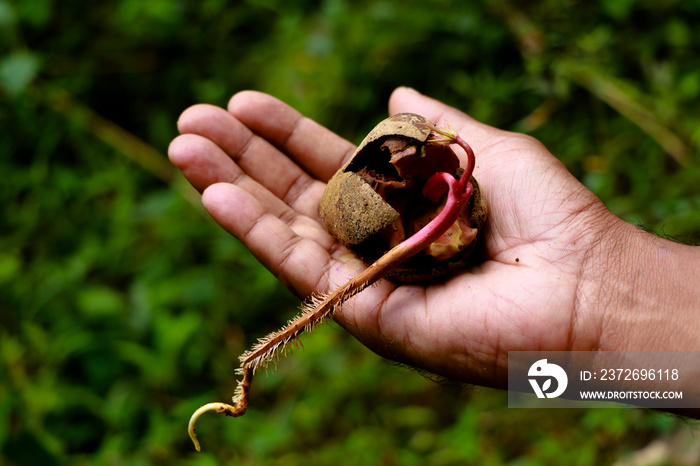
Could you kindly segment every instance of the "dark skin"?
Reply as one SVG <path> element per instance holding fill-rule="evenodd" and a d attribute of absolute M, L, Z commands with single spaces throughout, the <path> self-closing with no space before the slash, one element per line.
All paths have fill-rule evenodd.
<path fill-rule="evenodd" d="M 333 318 L 369 348 L 383 356 L 460 381 L 504 388 L 507 382 L 507 351 L 553 350 L 700 350 L 700 262 L 700 249 L 657 238 L 617 218 L 540 143 L 530 137 L 489 127 L 457 110 L 407 88 L 397 88 L 389 102 L 389 113 L 410 112 L 421 114 L 440 125 L 447 120 L 476 152 L 476 177 L 486 197 L 490 213 L 489 225 L 480 238 L 487 258 L 484 263 L 427 286 L 399 286 L 385 279 L 349 300 Z M 227 110 L 207 105 L 196 105 L 185 111 L 177 124 L 181 135 L 169 146 L 170 159 L 202 194 L 202 203 L 218 223 L 241 242 L 296 295 L 303 299 L 313 292 L 328 292 L 366 268 L 322 227 L 316 207 L 326 182 L 353 152 L 355 146 L 269 95 L 248 91 L 233 95 Z"/>

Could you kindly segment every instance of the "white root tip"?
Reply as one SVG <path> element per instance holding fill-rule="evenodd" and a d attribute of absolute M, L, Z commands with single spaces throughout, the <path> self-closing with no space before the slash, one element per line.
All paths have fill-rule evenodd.
<path fill-rule="evenodd" d="M 188 426 L 188 433 L 190 437 L 193 442 L 196 449 L 199 453 L 201 451 L 201 447 L 195 432 L 195 424 L 199 417 L 204 413 L 209 411 L 213 411 L 220 412 L 223 410 L 227 410 L 234 409 L 233 406 L 220 402 L 213 402 L 202 406 L 193 413 L 190 419 Z"/>

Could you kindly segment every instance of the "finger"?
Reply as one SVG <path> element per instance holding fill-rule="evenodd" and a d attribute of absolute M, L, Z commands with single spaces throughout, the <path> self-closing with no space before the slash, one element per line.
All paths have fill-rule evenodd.
<path fill-rule="evenodd" d="M 304 215 L 317 218 L 317 204 L 325 185 L 311 177 L 296 164 L 268 142 L 255 134 L 228 112 L 220 108 L 208 105 L 196 105 L 186 110 L 178 121 L 178 127 L 181 133 L 196 134 L 211 140 L 239 167 L 251 178 L 255 180 L 280 199 Z M 219 179 L 215 181 L 227 181 Z"/>
<path fill-rule="evenodd" d="M 177 137 L 171 143 L 168 149 L 168 155 L 172 163 L 178 167 L 186 178 L 200 193 L 208 186 L 217 182 L 229 181 L 236 177 L 240 170 L 226 153 L 210 140 L 195 134 L 186 134 Z"/>
<path fill-rule="evenodd" d="M 229 103 L 228 108 L 231 113 L 254 132 L 271 143 L 289 156 L 307 172 L 318 179 L 326 182 L 352 154 L 356 148 L 353 144 L 313 121 L 307 118 L 285 103 L 269 95 L 252 91 L 244 91 L 233 96 Z"/>
<path fill-rule="evenodd" d="M 301 296 L 308 296 L 315 290 L 325 290 L 328 282 L 327 273 L 331 257 L 329 251 L 335 241 L 315 222 L 311 222 L 300 217 L 291 220 L 287 223 L 270 212 L 252 195 L 245 190 L 227 183 L 217 183 L 207 188 L 202 195 L 202 201 L 205 207 L 219 224 L 243 243 L 263 265 L 287 286 Z"/>
<path fill-rule="evenodd" d="M 192 185 L 201 192 L 211 185 L 220 182 L 233 183 L 247 191 L 257 199 L 265 210 L 278 217 L 293 218 L 299 214 L 257 182 L 245 174 L 220 147 L 207 138 L 193 134 L 186 134 L 178 137 L 172 142 L 169 148 L 169 156 L 172 162 L 177 166 Z"/>

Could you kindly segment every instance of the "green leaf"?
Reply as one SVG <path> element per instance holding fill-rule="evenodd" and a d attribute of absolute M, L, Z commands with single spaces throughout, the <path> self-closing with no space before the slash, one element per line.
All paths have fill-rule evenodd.
<path fill-rule="evenodd" d="M 8 28 L 13 25 L 14 25 L 16 18 L 15 12 L 12 6 L 7 1 L 0 0 L 0 28 Z"/>
<path fill-rule="evenodd" d="M 84 316 L 97 316 L 116 315 L 123 311 L 125 306 L 122 296 L 117 292 L 105 286 L 92 286 L 81 290 L 78 295 L 78 306 Z"/>
<path fill-rule="evenodd" d="M 21 261 L 17 254 L 0 253 L 0 284 L 8 283 L 11 280 L 16 277 L 18 273 L 21 266 Z"/>
<path fill-rule="evenodd" d="M 38 73 L 40 62 L 39 58 L 35 54 L 28 52 L 16 52 L 3 58 L 0 62 L 0 83 L 10 96 L 17 96 L 23 93 L 26 88 L 34 79 Z"/>

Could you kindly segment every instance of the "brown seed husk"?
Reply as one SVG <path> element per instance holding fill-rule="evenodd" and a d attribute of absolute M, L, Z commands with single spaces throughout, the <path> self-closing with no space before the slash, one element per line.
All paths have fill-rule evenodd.
<path fill-rule="evenodd" d="M 392 170 L 386 146 L 396 147 L 406 150 L 413 144 L 420 150 L 429 138 L 431 122 L 420 115 L 403 113 L 395 115 L 379 123 L 366 137 L 349 160 L 330 180 L 320 202 L 319 211 L 325 226 L 331 234 L 368 264 L 373 263 L 389 249 L 380 232 L 389 226 L 401 215 L 377 193 L 369 183 L 355 173 L 361 171 Z M 434 257 L 421 253 L 410 259 L 387 276 L 395 281 L 411 283 L 434 279 L 443 275 L 459 264 L 463 263 L 474 248 L 476 240 L 449 260 L 437 261 Z M 473 228 L 481 229 L 484 225 L 488 214 L 485 200 L 474 177 L 470 179 L 474 187 L 474 191 L 464 213 L 469 212 L 467 222 Z M 406 202 L 410 205 L 429 203 L 419 194 Z M 457 179 L 462 171 L 458 168 L 454 174 Z M 383 144 L 389 139 L 389 144 Z"/>
<path fill-rule="evenodd" d="M 399 217 L 399 213 L 386 202 L 373 190 L 371 186 L 355 173 L 339 171 L 329 183 L 321 199 L 320 210 L 326 228 L 335 238 L 348 247 L 358 245 L 379 232 Z"/>

